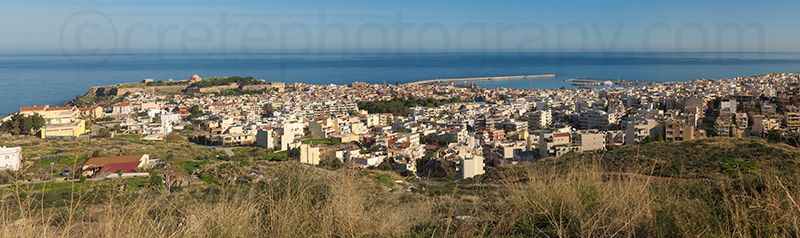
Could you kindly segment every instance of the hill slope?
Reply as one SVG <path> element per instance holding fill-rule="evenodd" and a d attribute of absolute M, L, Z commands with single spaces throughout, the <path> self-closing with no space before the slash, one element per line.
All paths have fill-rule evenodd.
<path fill-rule="evenodd" d="M 260 161 L 235 172 L 264 174 L 263 180 L 246 184 L 207 184 L 182 187 L 167 194 L 160 188 L 141 186 L 147 181 L 109 180 L 79 182 L 53 190 L 54 183 L 34 187 L 16 186 L 0 189 L 0 196 L 5 202 L 0 204 L 0 232 L 22 236 L 48 235 L 87 236 L 123 236 L 229 237 L 258 236 L 301 237 L 581 237 L 793 237 L 800 235 L 800 182 L 796 160 L 800 155 L 794 148 L 757 139 L 714 138 L 680 143 L 654 143 L 646 145 L 621 147 L 602 152 L 578 153 L 536 162 L 490 168 L 486 175 L 461 181 L 403 178 L 391 171 L 343 169 L 332 171 L 300 164 L 296 161 L 278 162 Z M 223 180 L 232 175 L 220 167 L 214 167 L 216 172 L 207 174 Z M 126 191 L 116 189 L 119 182 L 129 183 L 133 189 Z M 64 200 L 49 199 L 53 192 Z"/>
<path fill-rule="evenodd" d="M 590 162 L 606 172 L 625 172 L 679 179 L 706 179 L 733 178 L 743 175 L 752 175 L 767 172 L 790 176 L 797 176 L 800 171 L 800 149 L 783 144 L 771 143 L 759 138 L 730 138 L 717 137 L 683 142 L 656 142 L 639 146 L 623 146 L 603 151 L 568 154 L 557 158 L 550 158 L 530 164 L 522 164 L 500 169 L 499 171 L 530 169 L 527 167 L 551 167 L 563 169 L 572 167 L 577 163 L 583 163 Z"/>

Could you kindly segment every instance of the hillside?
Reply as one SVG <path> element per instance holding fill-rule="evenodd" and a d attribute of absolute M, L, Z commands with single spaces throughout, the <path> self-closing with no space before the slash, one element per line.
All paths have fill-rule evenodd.
<path fill-rule="evenodd" d="M 800 208 L 795 201 L 800 198 L 800 183 L 796 160 L 800 154 L 793 148 L 756 139 L 715 138 L 679 143 L 653 143 L 641 146 L 620 147 L 604 152 L 570 154 L 563 157 L 489 169 L 486 174 L 472 179 L 456 181 L 444 179 L 430 180 L 403 177 L 392 171 L 335 169 L 302 165 L 295 161 L 273 161 L 243 157 L 226 161 L 210 159 L 197 160 L 205 176 L 217 176 L 201 184 L 174 188 L 169 194 L 146 179 L 122 180 L 103 180 L 42 185 L 23 185 L 0 189 L 1 204 L 0 232 L 22 236 L 45 234 L 77 236 L 105 236 L 150 237 L 154 236 L 209 237 L 275 236 L 284 237 L 334 236 L 339 237 L 365 236 L 438 237 L 738 237 L 791 237 L 799 235 Z M 245 184 L 221 182 L 254 173 L 263 178 Z M 137 146 L 131 149 L 173 147 L 183 141 Z M 191 155 L 176 154 L 166 161 L 193 161 Z M 122 191 L 115 188 L 121 183 L 127 183 L 130 189 Z M 193 149 L 176 153 L 200 153 L 200 149 Z M 84 234 L 84 227 L 95 227 Z"/>
<path fill-rule="evenodd" d="M 600 166 L 604 171 L 613 172 L 630 172 L 648 175 L 678 179 L 709 179 L 734 178 L 743 175 L 753 175 L 767 172 L 773 172 L 781 175 L 796 176 L 800 170 L 800 149 L 783 144 L 771 143 L 759 138 L 735 138 L 716 137 L 683 142 L 656 142 L 639 146 L 623 146 L 605 151 L 568 154 L 558 158 L 552 158 L 526 165 L 531 166 L 544 165 L 548 166 L 565 167 L 574 163 L 590 161 Z M 515 169 L 525 169 L 526 164 Z"/>

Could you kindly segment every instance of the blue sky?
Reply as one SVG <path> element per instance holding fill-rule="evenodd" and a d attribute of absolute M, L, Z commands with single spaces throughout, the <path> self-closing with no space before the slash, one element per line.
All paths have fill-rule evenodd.
<path fill-rule="evenodd" d="M 354 52 L 485 51 L 490 52 L 535 51 L 800 51 L 800 19 L 795 12 L 800 6 L 797 1 L 777 0 L 756 1 L 742 0 L 719 1 L 591 0 L 441 1 L 290 1 L 207 1 L 203 0 L 127 1 L 72 0 L 56 1 L 3 1 L 0 8 L 0 53 L 145 53 L 168 52 L 196 53 L 261 52 Z"/>

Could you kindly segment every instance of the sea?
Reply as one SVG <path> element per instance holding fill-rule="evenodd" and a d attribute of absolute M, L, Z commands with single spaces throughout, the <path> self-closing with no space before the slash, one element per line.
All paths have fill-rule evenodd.
<path fill-rule="evenodd" d="M 559 74 L 558 78 L 547 78 L 476 82 L 480 87 L 495 88 L 573 88 L 565 79 L 575 78 L 636 80 L 661 82 L 746 76 L 780 72 L 800 72 L 800 53 L 756 52 L 511 52 L 475 52 L 391 53 L 369 52 L 365 53 L 270 53 L 248 54 L 220 53 L 198 54 L 166 53 L 160 54 L 101 54 L 93 55 L 57 54 L 0 54 L 0 115 L 4 116 L 17 111 L 24 106 L 44 105 L 57 106 L 86 93 L 89 87 L 142 81 L 143 79 L 166 80 L 170 79 L 181 80 L 196 74 L 202 77 L 251 76 L 255 78 L 287 83 L 298 82 L 310 84 L 348 84 L 352 82 L 383 83 L 391 84 L 433 79 L 550 74 Z"/>

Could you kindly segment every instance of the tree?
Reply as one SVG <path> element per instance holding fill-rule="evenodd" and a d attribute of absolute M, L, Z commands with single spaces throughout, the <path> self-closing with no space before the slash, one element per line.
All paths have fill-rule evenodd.
<path fill-rule="evenodd" d="M 781 132 L 778 130 L 776 130 L 772 129 L 774 130 L 769 130 L 766 134 L 766 138 L 770 141 L 772 142 L 779 143 L 781 142 Z"/>
<path fill-rule="evenodd" d="M 268 118 L 273 116 L 273 111 L 274 111 L 271 106 L 266 106 L 268 107 L 264 107 L 263 112 L 263 114 L 261 114 L 262 118 Z"/>
<path fill-rule="evenodd" d="M 188 87 L 192 87 L 203 88 L 224 85 L 230 85 L 235 82 L 238 85 L 262 85 L 266 83 L 264 81 L 255 79 L 249 76 L 248 77 L 232 76 L 231 77 L 221 78 L 213 78 L 205 79 L 201 81 L 190 84 Z"/>
<path fill-rule="evenodd" d="M 97 136 L 103 138 L 109 138 L 111 137 L 111 133 L 108 129 L 104 128 L 102 128 L 97 132 Z"/>
<path fill-rule="evenodd" d="M 643 140 L 641 144 L 645 144 L 649 143 L 653 141 L 652 137 L 649 135 L 647 135 Z"/>
<path fill-rule="evenodd" d="M 148 180 L 146 184 L 147 187 L 152 189 L 154 190 L 158 190 L 163 188 L 163 180 L 160 175 L 158 175 L 155 170 L 151 171 L 150 170 L 150 175 Z"/>
<path fill-rule="evenodd" d="M 660 133 L 656 138 L 656 141 L 661 142 L 665 141 L 664 140 L 664 139 Z"/>
<path fill-rule="evenodd" d="M 192 120 L 199 117 L 203 116 L 204 114 L 203 112 L 198 105 L 195 105 L 189 110 L 190 114 L 187 118 L 188 120 Z"/>
<path fill-rule="evenodd" d="M 15 135 L 25 134 L 28 135 L 32 135 L 42 127 L 44 126 L 45 122 L 44 118 L 40 114 L 26 115 L 18 113 L 12 115 L 10 120 L 4 123 L 0 126 L 0 130 L 8 132 Z"/>
<path fill-rule="evenodd" d="M 123 172 L 121 169 L 117 169 L 119 170 L 116 170 L 116 174 L 117 174 L 119 178 L 122 178 Z"/>

